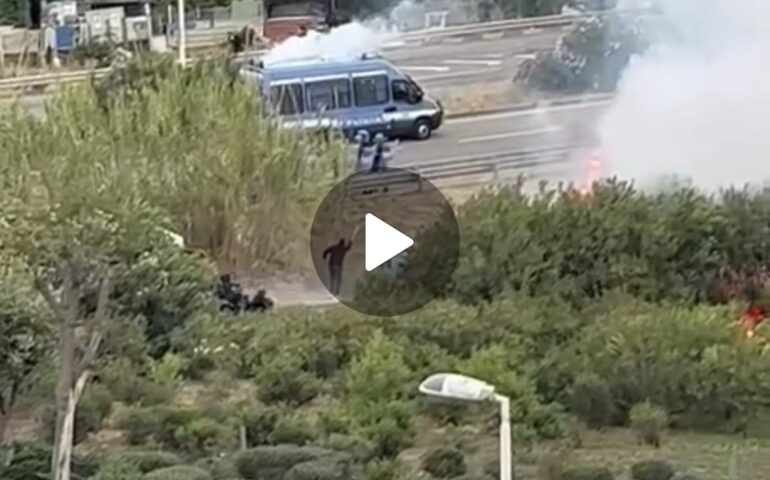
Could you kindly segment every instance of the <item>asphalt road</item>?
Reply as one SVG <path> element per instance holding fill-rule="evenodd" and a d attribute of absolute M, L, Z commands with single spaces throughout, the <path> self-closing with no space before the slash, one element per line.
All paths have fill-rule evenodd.
<path fill-rule="evenodd" d="M 551 145 L 573 144 L 585 139 L 593 130 L 602 113 L 606 110 L 607 104 L 586 103 L 574 105 L 551 106 L 530 110 L 512 111 L 448 119 L 442 127 L 436 131 L 431 139 L 424 141 L 402 141 L 397 148 L 399 153 L 399 162 L 408 163 L 418 163 L 426 161 L 444 160 L 450 158 L 489 154 L 497 152 L 530 149 L 546 144 Z"/>

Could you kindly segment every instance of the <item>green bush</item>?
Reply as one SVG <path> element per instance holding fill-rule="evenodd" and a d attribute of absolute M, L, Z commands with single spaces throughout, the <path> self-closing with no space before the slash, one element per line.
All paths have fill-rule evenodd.
<path fill-rule="evenodd" d="M 424 457 L 421 464 L 422 469 L 434 477 L 439 478 L 450 478 L 462 475 L 466 473 L 467 469 L 464 456 L 459 450 L 452 448 L 437 448 L 428 452 Z"/>
<path fill-rule="evenodd" d="M 178 456 L 172 453 L 158 450 L 149 450 L 145 451 L 139 450 L 128 450 L 121 452 L 113 453 L 107 459 L 107 464 L 126 464 L 134 466 L 140 473 L 146 473 L 163 468 L 179 465 L 182 461 Z"/>
<path fill-rule="evenodd" d="M 663 432 L 668 424 L 668 416 L 665 410 L 648 402 L 644 402 L 636 405 L 632 408 L 629 415 L 631 426 L 636 432 L 639 440 L 645 444 L 656 447 L 660 446 L 661 439 Z"/>
<path fill-rule="evenodd" d="M 303 463 L 338 456 L 339 453 L 324 449 L 313 447 L 302 447 L 290 445 L 279 445 L 275 446 L 266 446 L 254 448 L 238 453 L 235 458 L 235 463 L 238 473 L 247 480 L 281 480 L 286 473 L 294 466 Z"/>
<path fill-rule="evenodd" d="M 571 468 L 564 471 L 562 476 L 563 480 L 613 480 L 614 477 L 611 471 L 605 467 L 577 467 L 575 468 Z"/>
<path fill-rule="evenodd" d="M 370 460 L 372 456 L 374 446 L 369 442 L 355 435 L 349 435 L 337 433 L 333 433 L 326 438 L 320 441 L 320 446 L 333 450 L 350 454 L 355 460 L 364 463 Z"/>
<path fill-rule="evenodd" d="M 387 460 L 376 459 L 366 464 L 364 470 L 364 478 L 367 480 L 396 480 L 401 478 L 402 468 L 399 462 Z"/>
<path fill-rule="evenodd" d="M 112 365 L 108 365 L 102 375 L 106 384 L 117 400 L 129 405 L 135 405 L 150 406 L 166 404 L 170 403 L 176 394 L 175 386 L 171 385 L 163 385 L 155 383 L 145 377 L 137 367 L 119 361 Z"/>
<path fill-rule="evenodd" d="M 244 423 L 246 430 L 246 442 L 249 447 L 253 447 L 263 445 L 269 445 L 273 443 L 273 439 L 272 435 L 280 416 L 280 412 L 278 408 L 269 406 L 260 406 L 247 412 L 245 416 Z"/>
<path fill-rule="evenodd" d="M 372 454 L 375 458 L 389 459 L 396 458 L 401 451 L 413 445 L 414 432 L 411 425 L 405 425 L 397 419 L 391 418 L 382 418 L 374 423 L 368 424 L 360 429 L 361 434 L 373 445 Z"/>
<path fill-rule="evenodd" d="M 115 425 L 117 428 L 125 431 L 126 439 L 130 445 L 141 445 L 147 442 L 151 436 L 157 433 L 162 416 L 160 411 L 156 408 L 134 407 L 129 407 L 118 412 L 115 418 Z"/>
<path fill-rule="evenodd" d="M 302 446 L 316 438 L 317 434 L 307 420 L 298 415 L 289 415 L 279 418 L 275 425 L 271 437 L 271 444 L 293 444 Z"/>
<path fill-rule="evenodd" d="M 636 463 L 631 468 L 631 476 L 633 480 L 669 480 L 674 476 L 675 472 L 672 466 L 667 462 L 655 460 L 649 460 Z"/>
<path fill-rule="evenodd" d="M 213 453 L 230 449 L 235 445 L 237 437 L 235 429 L 214 419 L 204 417 L 202 418 L 196 418 L 177 427 L 174 432 L 174 440 L 172 444 L 174 447 L 186 452 L 196 454 Z"/>
<path fill-rule="evenodd" d="M 573 386 L 570 398 L 570 408 L 571 412 L 586 423 L 590 428 L 600 428 L 609 425 L 612 419 L 612 414 L 614 407 L 612 396 L 609 387 L 602 379 L 595 375 L 586 375 L 578 378 Z"/>
<path fill-rule="evenodd" d="M 294 466 L 287 472 L 284 478 L 286 480 L 349 480 L 351 477 L 351 470 L 349 462 L 343 460 L 332 458 L 301 463 Z"/>
<path fill-rule="evenodd" d="M 14 446 L 14 456 L 9 463 L 0 465 L 0 478 L 7 480 L 26 480 L 42 478 L 48 478 L 50 474 L 50 462 L 52 451 L 51 446 L 35 443 L 21 443 Z M 72 458 L 72 475 L 74 480 L 78 480 L 90 477 L 98 471 L 98 463 L 91 457 L 74 454 Z"/>
<path fill-rule="evenodd" d="M 261 400 L 267 403 L 276 403 L 280 402 L 295 406 L 301 405 L 313 399 L 320 391 L 321 382 L 317 377 L 303 369 L 303 360 L 299 356 L 286 352 L 281 352 L 266 363 L 259 367 L 255 373 L 255 380 L 258 387 L 258 393 Z"/>
<path fill-rule="evenodd" d="M 209 472 L 214 480 L 234 480 L 240 478 L 234 462 L 232 456 L 215 456 L 202 459 L 196 462 L 193 466 L 200 468 Z"/>
<path fill-rule="evenodd" d="M 211 475 L 206 471 L 199 468 L 188 466 L 174 466 L 153 471 L 144 475 L 144 480 L 212 480 Z"/>
<path fill-rule="evenodd" d="M 108 462 L 101 467 L 95 476 L 90 478 L 90 480 L 144 480 L 144 474 L 136 465 L 125 462 Z"/>

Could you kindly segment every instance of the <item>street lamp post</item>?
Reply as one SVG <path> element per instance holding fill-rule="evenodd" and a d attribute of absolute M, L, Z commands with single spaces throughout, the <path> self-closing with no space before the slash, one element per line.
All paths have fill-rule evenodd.
<path fill-rule="evenodd" d="M 186 19 L 184 7 L 184 0 L 177 0 L 178 20 L 178 49 L 179 61 L 182 66 L 186 66 Z"/>
<path fill-rule="evenodd" d="M 462 375 L 450 373 L 439 373 L 428 377 L 419 385 L 419 392 L 429 396 L 467 401 L 495 401 L 499 403 L 500 409 L 500 480 L 513 480 L 511 431 L 510 420 L 510 399 L 495 392 L 495 387 L 480 380 Z"/>

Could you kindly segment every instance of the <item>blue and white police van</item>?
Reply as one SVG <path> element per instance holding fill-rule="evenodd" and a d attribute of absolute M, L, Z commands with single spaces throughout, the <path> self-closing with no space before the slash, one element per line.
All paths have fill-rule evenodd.
<path fill-rule="evenodd" d="M 443 119 L 443 108 L 440 102 L 427 96 L 416 82 L 386 60 L 376 56 L 364 55 L 354 59 L 310 60 L 299 62 L 278 63 L 266 66 L 260 63 L 247 65 L 241 69 L 241 74 L 255 81 L 269 113 L 276 115 L 284 127 L 317 130 L 333 129 L 341 131 L 349 139 L 364 130 L 372 138 L 379 132 L 390 138 L 405 138 L 428 139 L 434 130 L 441 126 Z"/>

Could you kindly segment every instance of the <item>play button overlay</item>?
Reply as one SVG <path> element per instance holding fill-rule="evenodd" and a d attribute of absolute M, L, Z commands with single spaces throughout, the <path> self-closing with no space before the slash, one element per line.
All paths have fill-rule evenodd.
<path fill-rule="evenodd" d="M 439 189 L 426 179 L 411 171 L 389 168 L 383 171 L 354 173 L 333 187 L 323 199 L 315 214 L 311 230 L 310 246 L 314 267 L 322 283 L 341 303 L 361 313 L 376 316 L 401 315 L 422 307 L 444 293 L 456 267 L 459 250 L 459 228 L 451 205 Z"/>
<path fill-rule="evenodd" d="M 397 255 L 414 245 L 414 240 L 402 233 L 377 217 L 370 213 L 365 214 L 365 270 L 369 272 L 390 260 Z"/>

